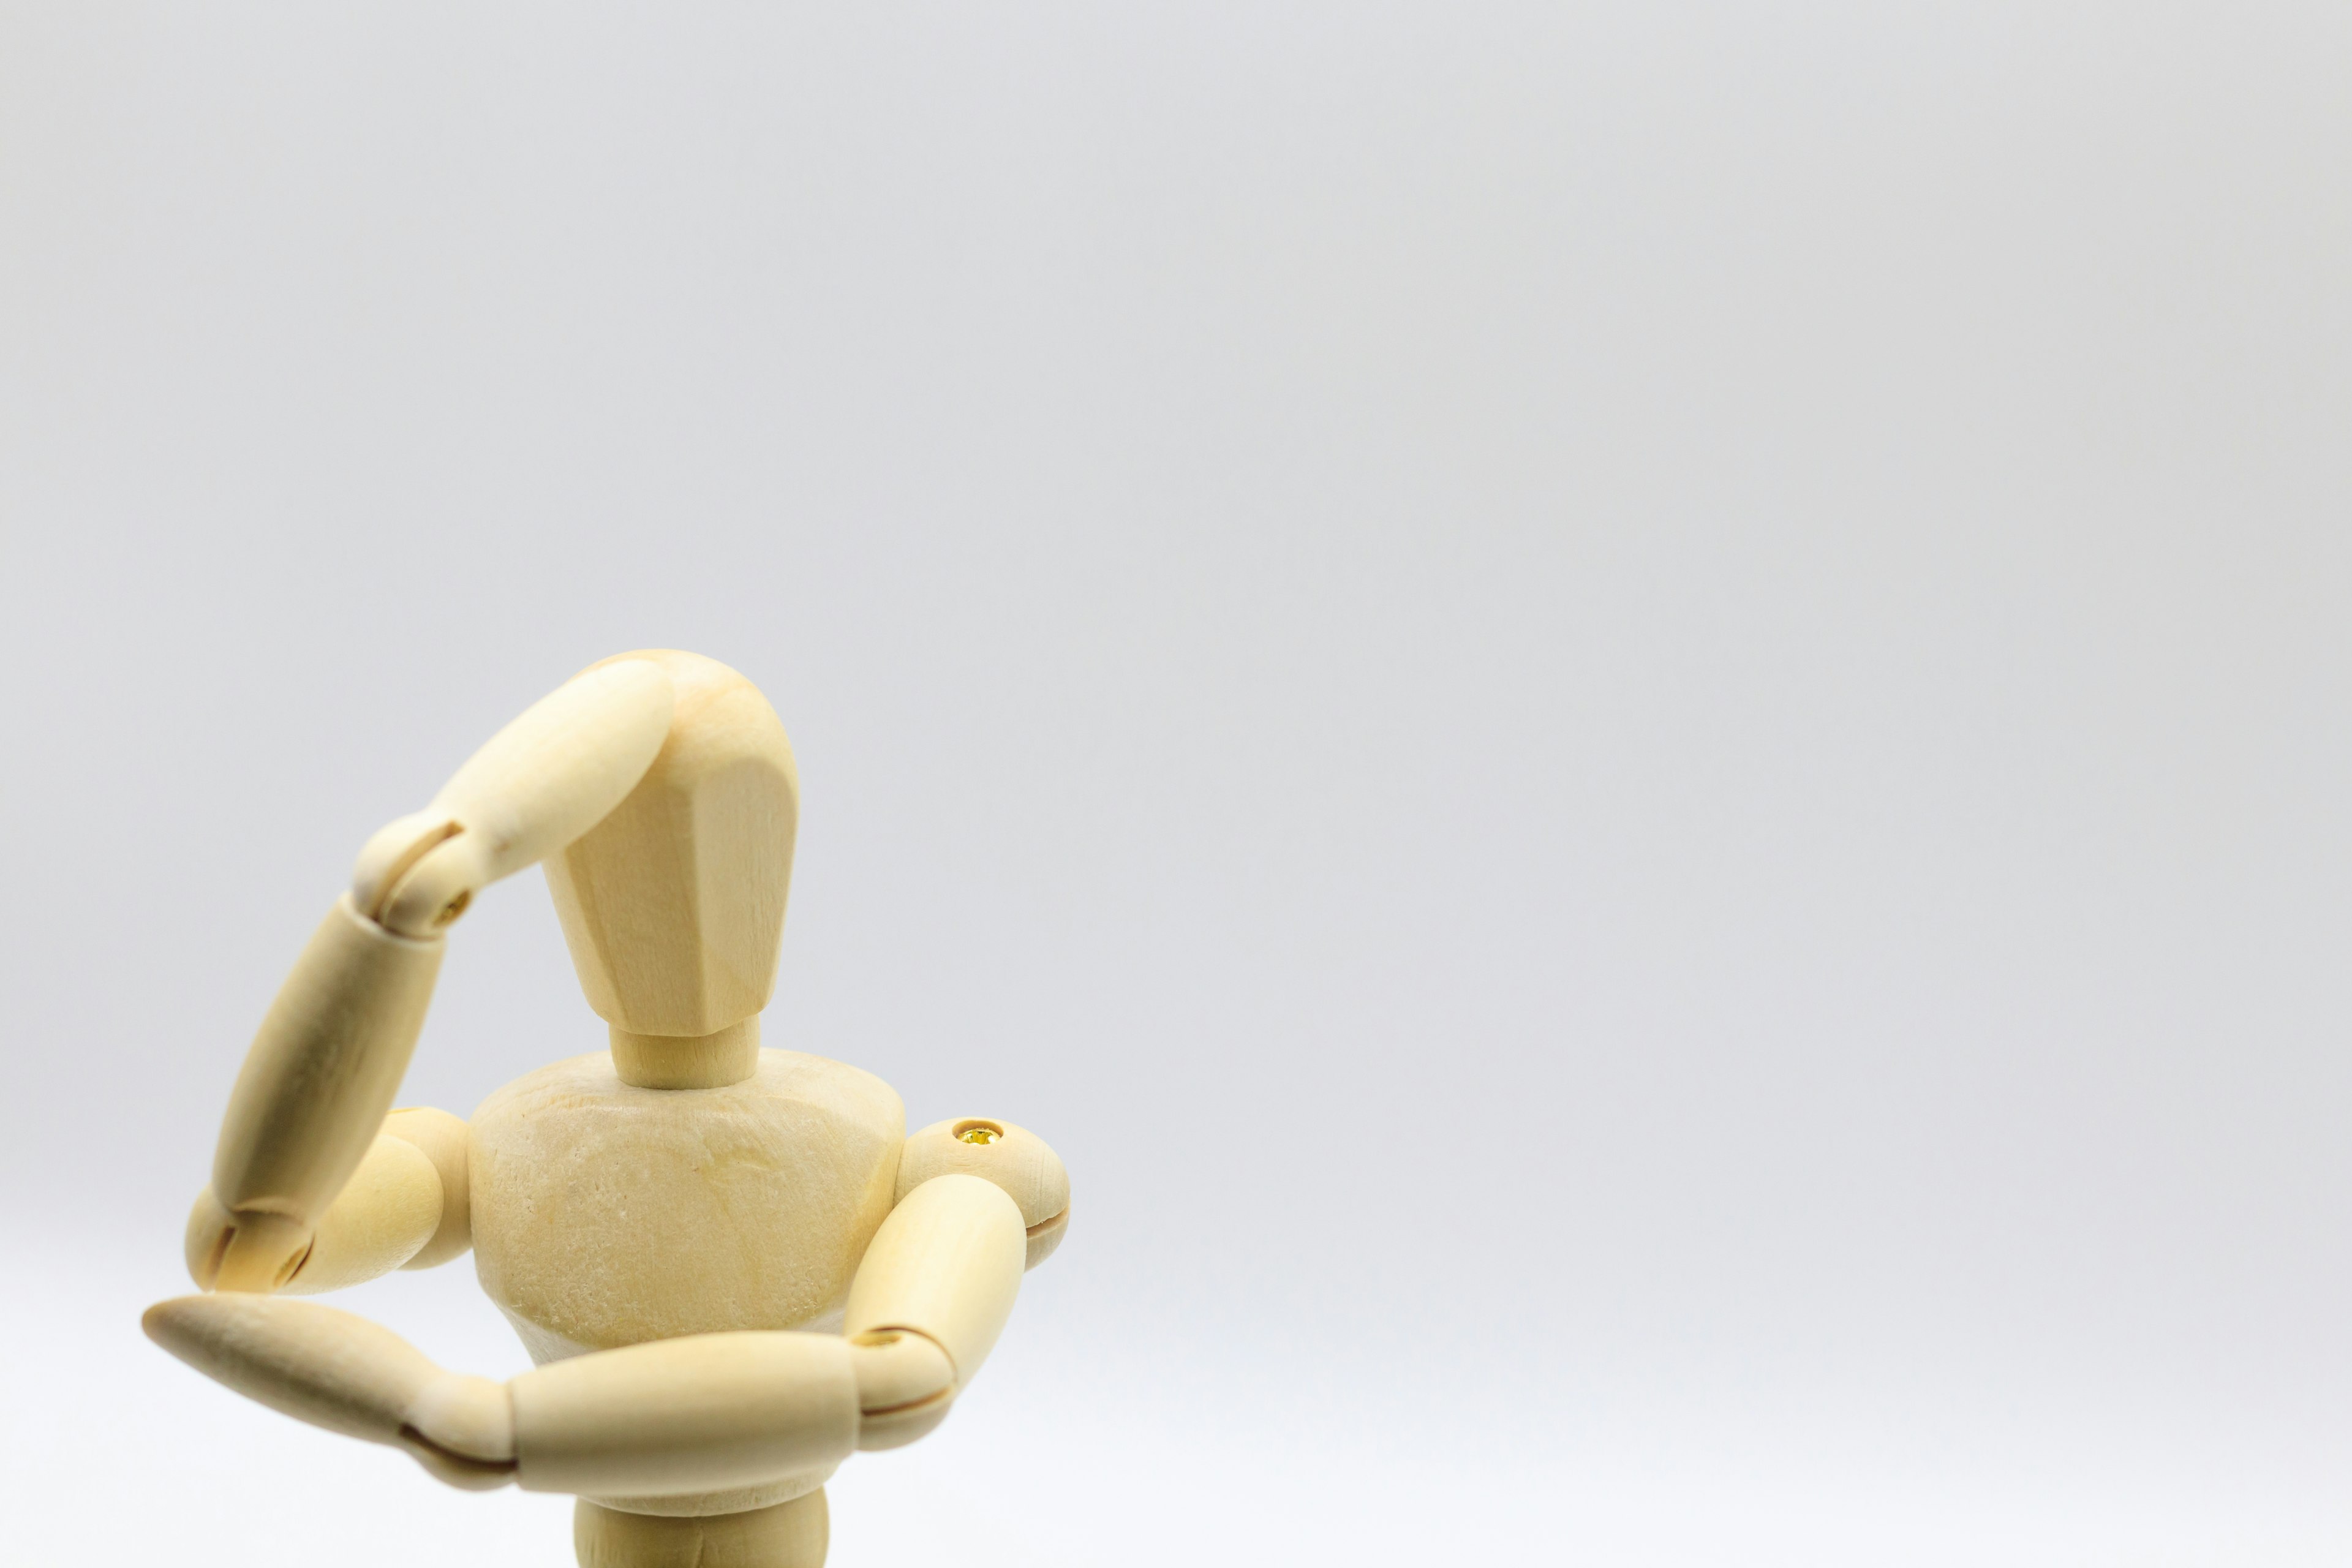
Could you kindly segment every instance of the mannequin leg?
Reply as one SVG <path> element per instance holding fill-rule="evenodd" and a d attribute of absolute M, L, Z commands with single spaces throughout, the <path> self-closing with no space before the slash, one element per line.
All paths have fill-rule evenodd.
<path fill-rule="evenodd" d="M 828 1545 L 828 1510 L 822 1488 L 803 1497 L 762 1510 L 702 1518 L 678 1518 L 634 1514 L 610 1510 L 580 1498 L 575 1508 L 574 1539 L 579 1568 L 822 1568 Z"/>

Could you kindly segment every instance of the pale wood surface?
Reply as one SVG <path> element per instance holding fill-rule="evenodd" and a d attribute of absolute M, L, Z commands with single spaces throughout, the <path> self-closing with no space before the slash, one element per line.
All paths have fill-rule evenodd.
<path fill-rule="evenodd" d="M 547 879 L 583 987 L 593 1009 L 608 1022 L 638 1035 L 704 1037 L 761 1011 L 772 991 L 790 880 L 800 792 L 796 766 L 782 723 L 757 688 L 732 669 L 698 655 L 651 649 L 622 658 L 658 664 L 676 691 L 676 710 L 661 751 L 625 801 L 546 865 Z"/>
<path fill-rule="evenodd" d="M 852 1369 L 856 1380 L 861 1413 L 858 1447 L 866 1452 L 905 1446 L 929 1432 L 944 1420 L 955 1395 L 954 1366 L 939 1344 L 917 1332 L 886 1328 L 861 1333 L 850 1340 Z"/>
<path fill-rule="evenodd" d="M 1069 1209 L 1066 1206 L 1058 1215 L 1026 1229 L 1024 1268 L 1034 1269 L 1058 1248 L 1067 1230 L 1069 1219 Z"/>
<path fill-rule="evenodd" d="M 206 1375 L 263 1404 L 313 1425 L 366 1440 L 423 1450 L 456 1469 L 433 1467 L 441 1477 L 463 1484 L 503 1484 L 515 1455 L 507 1391 L 496 1383 L 446 1373 L 400 1337 L 365 1319 L 313 1303 L 247 1294 L 217 1294 L 173 1299 L 150 1307 L 142 1322 L 150 1338 Z"/>
<path fill-rule="evenodd" d="M 857 1393 L 847 1345 L 835 1335 L 770 1331 L 689 1336 L 603 1352 L 538 1368 L 511 1381 L 520 1484 L 529 1489 L 633 1497 L 709 1492 L 813 1477 L 811 1490 L 856 1447 L 858 1417 Z"/>
<path fill-rule="evenodd" d="M 432 1237 L 440 1226 L 445 1204 L 442 1184 L 433 1162 L 415 1144 L 384 1133 L 377 1138 L 318 1226 L 310 1247 L 291 1278 L 279 1289 L 289 1295 L 317 1294 L 357 1284 L 404 1266 Z"/>
<path fill-rule="evenodd" d="M 419 1107 L 395 1109 L 383 1122 L 383 1132 L 417 1147 L 433 1163 L 440 1182 L 443 1205 L 439 1224 L 425 1246 L 402 1267 L 410 1270 L 435 1267 L 464 1254 L 471 1246 L 469 1184 L 467 1153 L 470 1133 L 464 1120 L 446 1110 Z"/>
<path fill-rule="evenodd" d="M 675 705 L 668 678 L 656 664 L 640 658 L 605 662 L 580 675 L 520 715 L 477 752 L 446 783 L 425 809 L 386 826 L 363 848 L 353 874 L 354 904 L 391 931 L 427 934 L 454 921 L 474 891 L 542 859 L 591 828 L 630 793 L 663 744 Z"/>
<path fill-rule="evenodd" d="M 756 1073 L 761 1049 L 760 1016 L 754 1015 L 704 1037 L 640 1035 L 609 1025 L 610 1050 L 616 1074 L 624 1083 L 641 1088 L 659 1089 L 693 1089 L 720 1088 L 745 1080 Z"/>
<path fill-rule="evenodd" d="M 614 1510 L 583 1499 L 574 1508 L 574 1546 L 580 1568 L 822 1568 L 828 1547 L 829 1521 L 825 1493 L 820 1489 L 797 1499 L 763 1509 L 710 1518 L 670 1518 Z"/>
<path fill-rule="evenodd" d="M 395 936 L 358 914 L 347 898 L 339 900 L 315 931 L 262 1022 L 232 1093 L 215 1153 L 211 1193 L 231 1219 L 229 1232 L 202 1249 L 199 1281 L 220 1289 L 275 1289 L 297 1263 L 313 1228 L 373 1142 L 414 1048 L 442 959 L 442 942 Z"/>
<path fill-rule="evenodd" d="M 1027 1235 L 1025 1267 L 1035 1268 L 1058 1246 L 1066 1229 L 1071 1189 L 1063 1162 L 1041 1138 L 1013 1122 L 992 1118 L 955 1118 L 933 1123 L 910 1135 L 900 1164 L 898 1189 L 901 1196 L 936 1176 L 948 1173 L 975 1174 L 1003 1189 L 1019 1208 Z"/>
<path fill-rule="evenodd" d="M 891 1328 L 861 1332 L 848 1339 L 862 1415 L 872 1416 L 929 1401 L 954 1389 L 954 1369 L 940 1345 L 919 1334 Z"/>
<path fill-rule="evenodd" d="M 478 1275 L 487 1293 L 510 1316 L 536 1360 L 696 1332 L 821 1326 L 843 1305 L 856 1264 L 889 1209 L 903 1137 L 903 1106 L 887 1083 L 856 1068 L 802 1053 L 763 1050 L 754 1077 L 719 1089 L 647 1090 L 621 1082 L 608 1055 L 601 1052 L 546 1067 L 496 1092 L 476 1112 L 468 1154 Z"/>
<path fill-rule="evenodd" d="M 852 1337 L 886 1328 L 915 1331 L 936 1342 L 954 1367 L 957 1388 L 967 1386 L 992 1348 L 1013 1308 L 1024 1269 L 1025 1231 L 1013 1201 L 993 1184 L 969 1174 L 952 1173 L 933 1178 L 908 1194 L 892 1211 L 867 1248 L 850 1290 L 842 1330 Z"/>

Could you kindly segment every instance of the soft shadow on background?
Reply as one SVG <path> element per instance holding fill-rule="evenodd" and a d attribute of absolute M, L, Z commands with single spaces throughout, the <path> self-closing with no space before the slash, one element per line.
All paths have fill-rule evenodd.
<path fill-rule="evenodd" d="M 898 1085 L 910 1117 L 1011 1116 L 1057 1144 L 1076 1179 L 1075 1226 L 954 1418 L 917 1449 L 856 1458 L 835 1485 L 835 1562 L 2290 1564 L 2352 1556 L 2352 1071 L 2343 956 L 2351 934 L 2352 12 L 2340 5 L 393 5 L 0 4 L 0 640 L 10 670 L 0 914 L 11 1029 L 5 1460 L 11 1540 L 41 1562 L 568 1563 L 567 1500 L 444 1491 L 401 1457 L 295 1426 L 210 1386 L 138 1336 L 138 1309 L 184 1288 L 177 1237 L 249 1032 L 362 840 L 578 666 L 633 646 L 688 647 L 743 669 L 782 711 L 804 776 L 801 854 L 769 1043 L 845 1057 Z M 493 889 L 463 922 L 404 1100 L 453 1107 L 600 1040 L 535 872 Z M 525 1359 L 461 1263 L 344 1298 L 456 1365 L 504 1375 Z"/>

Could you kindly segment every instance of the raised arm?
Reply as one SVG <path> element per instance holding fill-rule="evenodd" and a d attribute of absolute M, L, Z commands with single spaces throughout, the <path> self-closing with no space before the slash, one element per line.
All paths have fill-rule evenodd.
<path fill-rule="evenodd" d="M 450 1113 L 426 1107 L 394 1110 L 319 1223 L 305 1253 L 278 1290 L 287 1294 L 313 1294 L 338 1289 L 398 1268 L 428 1268 L 463 1254 L 471 1245 L 467 1123 Z M 207 1189 L 192 1210 L 187 1244 L 192 1271 L 215 1239 L 223 1214 Z"/>
<path fill-rule="evenodd" d="M 361 852 L 350 891 L 337 900 L 298 960 L 250 1047 L 224 1120 L 210 1186 L 198 1199 L 186 1236 L 191 1273 L 204 1289 L 255 1292 L 353 1282 L 404 1262 L 398 1246 L 437 1247 L 454 1225 L 438 1161 L 384 1121 L 422 1026 L 443 952 L 443 934 L 481 888 L 541 860 L 591 828 L 628 794 L 659 751 L 670 723 L 674 695 L 667 676 L 650 661 L 627 659 L 604 664 L 572 679 L 502 729 L 455 774 L 425 810 L 398 819 L 375 834 Z M 371 1199 L 342 1216 L 331 1212 L 356 1173 L 368 1173 Z M 416 1235 L 429 1194 L 434 1223 Z"/>

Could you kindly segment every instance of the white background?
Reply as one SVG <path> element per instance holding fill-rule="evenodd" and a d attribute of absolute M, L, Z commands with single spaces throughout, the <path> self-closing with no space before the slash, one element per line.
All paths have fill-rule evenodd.
<path fill-rule="evenodd" d="M 2352 9 L 2338 4 L 961 5 L 0 4 L 0 643 L 7 674 L 0 931 L 7 1002 L 5 1533 L 23 1562 L 567 1564 L 568 1500 L 446 1492 L 399 1456 L 298 1426 L 209 1385 L 138 1336 L 138 1310 L 184 1287 L 177 1236 L 249 1031 L 362 840 L 576 667 L 632 646 L 688 647 L 743 669 L 785 717 L 805 780 L 799 871 L 768 1041 L 851 1059 L 898 1086 L 910 1117 L 1010 1116 L 1054 1142 L 1075 1173 L 1075 1226 L 953 1420 L 915 1450 L 856 1458 L 833 1487 L 835 1563 L 2288 1564 L 2352 1559 L 2352 1055 L 2347 1055 L 2352 579 Z M 493 889 L 463 923 L 404 1100 L 466 1110 L 503 1080 L 599 1044 L 536 873 Z M 345 1299 L 468 1371 L 526 1364 L 462 1263 Z"/>

